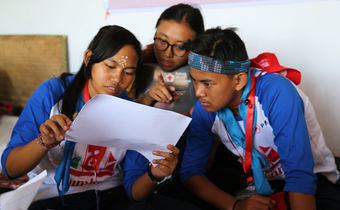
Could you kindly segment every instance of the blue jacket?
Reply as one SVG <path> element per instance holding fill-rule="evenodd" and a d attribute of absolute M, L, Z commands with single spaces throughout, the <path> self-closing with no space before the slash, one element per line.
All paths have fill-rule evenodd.
<path fill-rule="evenodd" d="M 317 179 L 313 171 L 314 162 L 306 123 L 304 113 L 304 103 L 296 89 L 289 80 L 279 75 L 267 73 L 260 76 L 256 84 L 256 95 L 255 100 L 257 116 L 257 129 L 254 137 L 253 144 L 255 148 L 266 160 L 265 166 L 262 170 L 268 180 L 277 179 L 285 179 L 286 183 L 284 190 L 288 191 L 312 194 L 315 194 Z M 216 113 L 207 113 L 199 101 L 195 105 L 189 132 L 180 175 L 182 183 L 194 175 L 205 175 L 205 170 L 214 140 L 214 136 L 217 134 L 228 149 L 232 151 L 235 155 L 244 156 L 244 150 L 234 145 L 232 139 L 229 141 L 226 129 Z M 237 117 L 240 126 L 243 128 L 242 118 Z"/>
<path fill-rule="evenodd" d="M 1 159 L 1 163 L 3 167 L 4 174 L 8 176 L 5 166 L 8 155 L 16 147 L 27 144 L 36 138 L 40 133 L 39 129 L 40 125 L 50 118 L 52 108 L 56 106 L 61 99 L 66 87 L 72 82 L 75 76 L 74 75 L 66 77 L 66 84 L 65 86 L 60 78 L 53 78 L 46 81 L 40 85 L 30 98 L 20 116 L 18 121 L 15 126 L 12 133 L 11 139 L 3 153 Z M 131 190 L 134 183 L 137 178 L 146 173 L 146 168 L 148 163 L 147 159 L 136 151 L 126 150 L 121 150 L 121 154 L 125 154 L 125 158 L 117 161 L 124 163 L 124 181 L 120 171 L 119 173 L 118 164 L 114 169 L 116 178 L 113 185 L 110 178 L 106 180 L 106 183 L 111 182 L 110 186 L 105 184 L 105 179 L 102 186 L 107 187 L 112 187 L 120 185 L 124 182 L 126 193 L 131 200 L 133 201 L 131 194 Z M 55 168 L 59 165 L 48 163 L 47 166 L 44 160 L 31 172 L 29 172 L 30 178 L 35 175 L 40 171 L 46 169 L 50 177 L 46 177 L 44 184 L 54 184 L 53 175 L 54 177 Z M 54 148 L 49 151 L 47 156 L 50 157 L 57 154 L 51 154 L 54 153 L 60 153 L 58 155 L 62 156 L 63 152 L 62 148 L 64 144 L 62 142 L 61 148 L 57 147 Z M 45 194 L 37 197 L 37 199 L 43 199 L 49 197 L 57 196 L 57 190 L 55 189 L 56 194 Z M 123 99 L 133 101 L 130 97 L 124 96 Z M 71 193 L 75 193 L 78 191 L 72 191 L 72 185 L 69 191 Z M 53 162 L 52 158 L 47 158 L 48 161 Z"/>

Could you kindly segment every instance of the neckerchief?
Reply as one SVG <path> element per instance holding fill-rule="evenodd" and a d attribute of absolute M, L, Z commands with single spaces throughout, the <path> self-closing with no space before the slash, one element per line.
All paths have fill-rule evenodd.
<path fill-rule="evenodd" d="M 77 143 L 66 140 L 65 141 L 64 152 L 62 160 L 56 171 L 55 177 L 54 177 L 57 184 L 57 188 L 58 192 L 64 206 L 65 205 L 66 206 L 63 195 L 64 196 L 66 194 L 69 189 L 69 185 L 70 167 L 72 160 L 72 156 L 74 152 L 75 144 Z M 87 80 L 84 86 L 82 94 L 80 94 L 80 99 L 77 104 L 76 109 L 76 113 L 80 111 L 85 104 L 86 103 L 90 100 L 90 97 L 88 91 L 88 80 Z M 100 158 L 95 161 L 94 159 L 93 161 L 95 173 L 95 178 L 97 178 L 97 170 L 99 166 L 102 157 L 98 157 Z M 126 97 L 128 93 L 125 91 L 118 96 L 120 97 Z M 97 146 L 94 146 L 90 145 L 90 149 L 92 153 L 94 156 L 93 152 Z M 60 190 L 60 185 L 62 185 L 62 190 Z"/>
<path fill-rule="evenodd" d="M 256 190 L 258 194 L 264 196 L 268 196 L 272 194 L 271 188 L 267 180 L 262 171 L 261 162 L 266 166 L 265 160 L 258 152 L 253 146 L 252 148 L 252 155 L 251 164 L 253 175 L 254 182 Z M 245 136 L 237 122 L 234 115 L 229 107 L 225 107 L 217 112 L 218 117 L 221 119 L 224 124 L 227 131 L 230 136 L 233 143 L 245 149 Z M 246 101 L 249 93 L 252 82 L 250 78 L 251 78 L 251 73 L 254 73 L 256 70 L 249 69 L 248 74 L 248 81 L 246 85 L 240 101 Z M 246 131 L 247 119 L 247 105 L 244 103 L 240 103 L 238 106 L 239 112 L 243 120 L 243 124 Z M 256 107 L 254 107 L 253 126 L 253 137 L 255 132 L 257 115 L 256 111 Z M 253 105 L 255 106 L 255 102 Z"/>

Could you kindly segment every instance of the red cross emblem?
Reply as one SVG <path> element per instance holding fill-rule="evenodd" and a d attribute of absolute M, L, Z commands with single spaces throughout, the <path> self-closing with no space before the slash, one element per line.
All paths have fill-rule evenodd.
<path fill-rule="evenodd" d="M 174 80 L 174 75 L 170 73 L 166 76 L 166 81 L 169 82 L 173 82 Z"/>

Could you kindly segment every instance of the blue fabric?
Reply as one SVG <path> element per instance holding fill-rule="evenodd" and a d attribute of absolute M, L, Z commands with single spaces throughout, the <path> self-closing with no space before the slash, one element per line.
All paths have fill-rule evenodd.
<path fill-rule="evenodd" d="M 251 164 L 256 191 L 263 196 L 268 196 L 272 194 L 271 188 L 266 178 L 263 173 L 262 169 L 261 164 L 266 165 L 265 159 L 252 147 L 252 157 Z M 225 127 L 230 135 L 232 140 L 236 145 L 240 146 L 245 150 L 245 136 L 237 122 L 233 113 L 227 106 L 217 112 L 218 117 L 224 121 Z M 243 103 L 238 105 L 240 115 L 243 118 L 244 128 L 246 128 L 247 120 L 247 110 L 248 106 Z M 251 84 L 251 79 L 250 71 L 248 71 L 248 81 L 246 85 L 240 101 L 246 100 L 248 96 L 250 90 Z M 256 111 L 254 111 L 253 121 L 253 137 L 254 135 L 257 121 L 256 116 Z M 254 110 L 257 108 L 254 106 Z"/>
<path fill-rule="evenodd" d="M 67 141 L 66 139 L 64 153 L 63 158 L 58 168 L 56 169 L 55 180 L 57 184 L 57 187 L 60 198 L 61 197 L 63 204 L 63 205 L 67 205 L 64 202 L 63 196 L 69 189 L 69 185 L 70 167 L 71 161 L 73 152 L 74 152 L 75 143 L 70 141 Z M 62 183 L 62 190 L 59 188 Z"/>
<path fill-rule="evenodd" d="M 208 72 L 224 74 L 230 75 L 242 72 L 248 73 L 249 71 L 250 60 L 248 59 L 244 61 L 230 61 L 222 62 L 218 60 L 211 57 L 206 56 L 197 54 L 198 53 L 190 52 L 188 56 L 188 62 L 189 66 L 201 71 Z"/>
<path fill-rule="evenodd" d="M 29 143 L 38 136 L 40 132 L 39 128 L 41 124 L 45 123 L 46 120 L 50 118 L 51 109 L 54 105 L 58 103 L 64 92 L 65 88 L 61 79 L 58 77 L 44 81 L 35 91 L 27 102 L 17 122 L 12 131 L 11 139 L 8 144 L 1 157 L 2 171 L 3 169 L 4 174 L 8 177 L 5 165 L 8 156 L 11 151 L 15 148 L 19 146 L 25 145 Z M 71 83 L 75 76 L 73 75 L 66 77 L 66 87 Z M 19 178 L 20 177 L 9 177 L 12 180 Z"/>
<path fill-rule="evenodd" d="M 274 139 L 273 140 L 277 148 L 283 170 L 285 174 L 285 179 L 286 183 L 284 189 L 285 191 L 296 192 L 311 194 L 315 194 L 316 188 L 317 178 L 313 171 L 314 163 L 314 159 L 311 147 L 305 116 L 305 106 L 303 101 L 296 89 L 289 80 L 279 75 L 267 73 L 267 74 L 261 76 L 257 82 L 256 94 L 258 97 L 258 102 L 261 104 L 264 115 L 268 117 L 269 123 L 273 130 Z"/>
<path fill-rule="evenodd" d="M 124 172 L 124 182 L 125 192 L 132 202 L 137 204 L 146 202 L 145 201 L 145 200 L 139 202 L 135 202 L 132 197 L 132 189 L 133 185 L 137 178 L 141 177 L 143 175 L 147 172 L 147 168 L 149 161 L 142 155 L 136 151 L 132 150 L 128 150 L 125 156 L 123 167 L 124 169 L 123 174 Z"/>
<path fill-rule="evenodd" d="M 206 172 L 205 168 L 207 165 L 209 158 L 210 152 L 213 146 L 215 135 L 212 131 L 212 129 L 216 117 L 216 113 L 212 113 L 206 112 L 200 102 L 201 101 L 197 101 L 194 106 L 194 111 L 192 116 L 192 120 L 190 124 L 190 129 L 186 141 L 186 145 L 184 152 L 181 170 L 180 171 L 180 178 L 181 182 L 184 182 L 191 177 L 196 175 L 200 175 L 204 176 Z"/>

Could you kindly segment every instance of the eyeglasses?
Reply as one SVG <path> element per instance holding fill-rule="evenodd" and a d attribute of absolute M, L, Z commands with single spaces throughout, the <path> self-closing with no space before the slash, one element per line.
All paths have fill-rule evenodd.
<path fill-rule="evenodd" d="M 171 51 L 175 56 L 179 57 L 183 57 L 185 54 L 187 50 L 183 49 L 183 46 L 174 44 L 173 45 L 169 44 L 166 40 L 159 38 L 154 38 L 154 42 L 155 46 L 158 50 L 165 51 L 170 45 L 171 47 Z"/>

